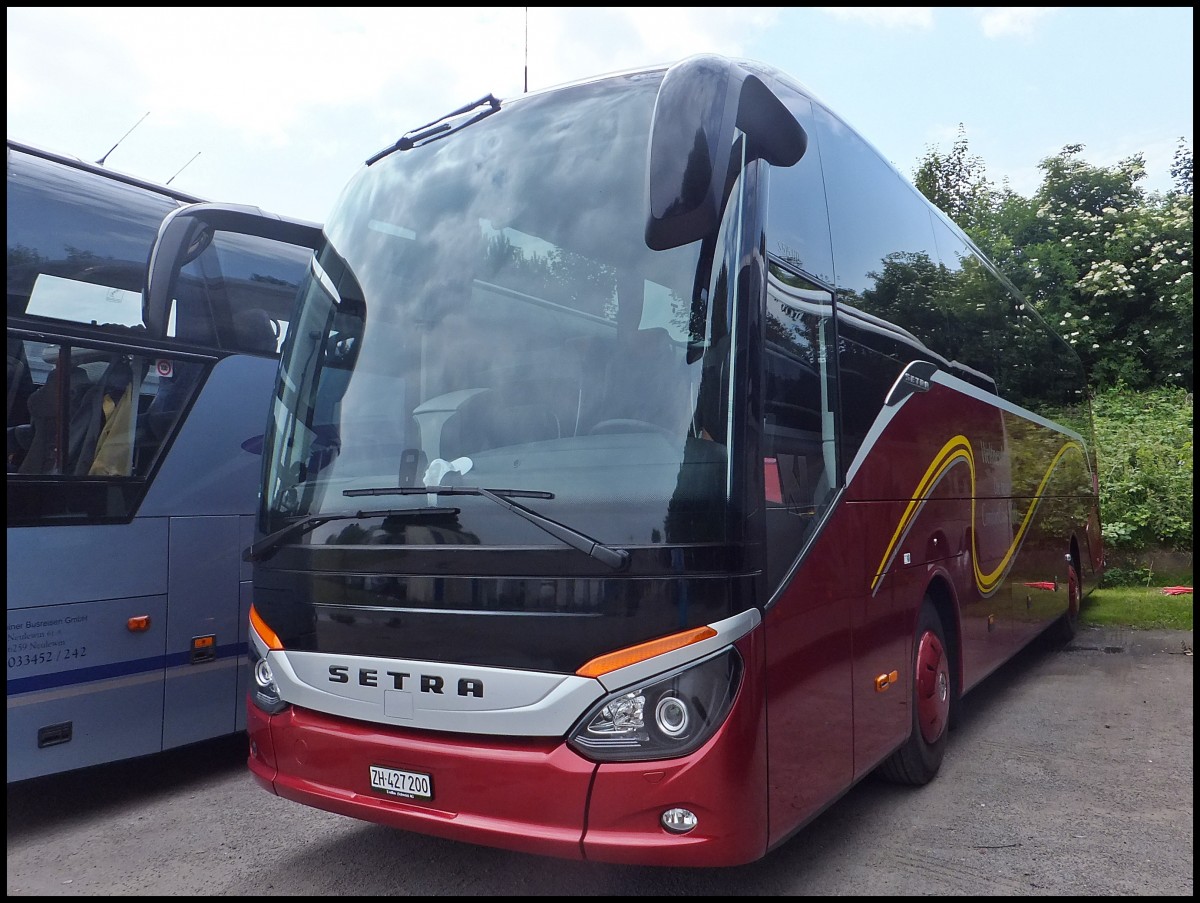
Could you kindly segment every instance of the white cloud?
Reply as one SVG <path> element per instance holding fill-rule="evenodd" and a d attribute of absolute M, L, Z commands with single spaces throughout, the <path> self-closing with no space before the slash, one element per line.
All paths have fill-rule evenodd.
<path fill-rule="evenodd" d="M 531 89 L 634 67 L 672 62 L 697 53 L 718 53 L 735 57 L 744 55 L 746 43 L 778 20 L 778 8 L 748 7 L 689 8 L 684 15 L 678 7 L 579 7 L 575 8 L 531 8 L 529 15 L 529 76 Z"/>
<path fill-rule="evenodd" d="M 907 28 L 928 29 L 933 26 L 933 7 L 821 7 L 821 11 L 831 16 L 842 20 L 863 22 L 869 25 L 887 28 Z"/>
<path fill-rule="evenodd" d="M 10 138 L 95 160 L 134 125 L 136 129 L 107 162 L 112 168 L 161 182 L 188 164 L 175 186 L 202 196 L 233 199 L 315 219 L 326 214 L 335 192 L 361 161 L 405 132 L 490 92 L 507 98 L 531 89 L 704 52 L 740 55 L 754 35 L 779 17 L 777 9 L 724 7 L 681 11 L 677 8 L 367 7 L 326 8 L 10 7 L 7 11 L 8 128 Z"/>
<path fill-rule="evenodd" d="M 1191 63 L 1167 53 L 1105 85 L 1105 102 L 1096 100 L 1096 85 L 1054 75 L 1057 65 L 1079 74 L 1080 28 L 1116 37 L 1090 40 L 1095 47 L 1131 39 L 1130 28 L 1149 29 L 1167 15 L 1190 26 L 1191 16 L 1175 12 L 1052 8 L 526 7 L 256 8 L 8 7 L 8 137 L 95 161 L 136 124 L 106 166 L 159 182 L 188 165 L 172 186 L 214 199 L 250 203 L 314 220 L 326 216 L 339 189 L 368 156 L 411 129 L 491 92 L 506 97 L 533 90 L 612 71 L 668 62 L 701 52 L 758 58 L 803 78 L 853 119 L 875 123 L 868 137 L 898 148 L 890 154 L 907 173 L 929 144 L 952 147 L 959 118 L 971 117 L 971 150 L 982 155 L 994 180 L 1008 173 L 1019 190 L 1035 189 L 1039 151 L 1053 155 L 1067 142 L 1086 143 L 1100 165 L 1143 150 L 1151 174 L 1167 171 L 1177 135 L 1191 136 Z M 1004 83 L 1006 100 L 1036 88 L 1041 94 L 1021 101 L 1022 128 L 991 121 L 1012 112 L 1011 102 L 979 106 L 937 67 L 912 65 L 918 51 L 930 60 L 970 62 L 973 97 Z M 1028 34 L 1054 23 L 1047 40 L 1069 43 L 1037 58 L 1038 78 L 1014 79 L 1009 44 L 988 37 Z M 1144 116 L 1113 134 L 1110 110 L 1115 107 L 1133 113 L 1162 108 L 1157 127 Z M 1170 106 L 1149 86 L 1176 85 Z M 896 92 L 922 102 L 895 103 Z M 1188 31 L 1176 26 L 1164 40 Z"/>
<path fill-rule="evenodd" d="M 1034 8 L 1030 7 L 1004 7 L 1000 8 L 978 8 L 977 13 L 982 31 L 988 38 L 999 38 L 1012 36 L 1025 37 L 1032 36 L 1040 22 L 1057 11 L 1057 7 Z"/>
<path fill-rule="evenodd" d="M 302 128 L 314 111 L 339 107 L 369 109 L 382 119 L 411 127 L 490 91 L 504 97 L 523 91 L 526 74 L 526 9 L 518 7 L 312 8 L 296 15 L 285 8 L 104 8 L 8 10 L 10 24 L 19 16 L 24 33 L 48 36 L 41 45 L 15 44 L 9 30 L 8 101 L 11 108 L 45 104 L 38 81 L 22 73 L 59 71 L 55 81 L 73 83 L 80 98 L 98 107 L 103 96 L 118 97 L 140 111 L 152 110 L 156 120 L 172 124 L 197 117 L 209 127 L 231 129 L 269 144 L 282 143 L 290 129 Z M 740 55 L 744 41 L 778 15 L 769 8 L 698 9 L 683 17 L 676 8 L 598 8 L 533 8 L 528 11 L 528 76 L 531 89 L 647 63 L 668 62 L 699 51 Z"/>
<path fill-rule="evenodd" d="M 171 124 L 197 117 L 212 127 L 232 129 L 270 143 L 281 142 L 289 129 L 300 126 L 312 110 L 340 105 L 373 107 L 399 95 L 415 106 L 432 95 L 464 96 L 497 72 L 507 72 L 509 84 L 520 84 L 522 19 L 519 8 L 442 11 L 423 8 L 386 9 L 340 8 L 292 16 L 284 9 L 254 8 L 209 8 L 205 10 L 77 8 L 67 16 L 49 9 L 26 14 L 45 17 L 44 34 L 59 34 L 63 26 L 75 32 L 62 78 L 74 80 L 81 98 L 91 94 L 117 96 Z M 32 71 L 47 68 L 30 58 L 33 53 L 63 56 L 50 46 L 23 48 Z M 19 102 L 38 103 L 38 85 L 26 80 Z M 15 68 L 10 52 L 9 72 Z"/>

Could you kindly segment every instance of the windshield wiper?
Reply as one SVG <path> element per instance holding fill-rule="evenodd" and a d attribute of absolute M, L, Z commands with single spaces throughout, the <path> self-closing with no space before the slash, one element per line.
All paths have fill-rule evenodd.
<path fill-rule="evenodd" d="M 511 499 L 515 497 L 526 498 L 554 499 L 553 493 L 543 491 L 514 489 L 489 489 L 481 487 L 453 486 L 413 486 L 344 490 L 343 495 L 348 496 L 407 495 L 414 494 L 459 495 L 482 496 L 502 506 L 537 526 L 561 541 L 616 570 L 621 570 L 627 566 L 630 556 L 628 551 L 611 547 L 575 529 L 541 514 Z"/>
<path fill-rule="evenodd" d="M 472 124 L 492 114 L 500 109 L 502 103 L 494 96 L 490 94 L 474 102 L 462 107 L 423 126 L 405 133 L 396 143 L 380 151 L 365 161 L 365 165 L 369 166 L 396 151 L 407 151 L 421 143 L 426 143 L 443 138 Z M 489 107 L 467 120 L 454 124 L 448 121 L 485 105 Z"/>
<path fill-rule="evenodd" d="M 270 556 L 279 547 L 289 540 L 296 538 L 326 523 L 337 520 L 386 517 L 423 516 L 453 516 L 459 514 L 461 509 L 445 507 L 423 507 L 406 509 L 363 510 L 353 512 L 310 516 L 294 522 L 270 534 L 254 543 L 243 551 L 243 560 L 249 562 L 262 560 Z"/>

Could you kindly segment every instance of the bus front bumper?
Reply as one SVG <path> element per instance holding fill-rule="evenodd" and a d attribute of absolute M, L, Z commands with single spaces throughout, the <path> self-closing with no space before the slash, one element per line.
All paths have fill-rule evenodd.
<path fill-rule="evenodd" d="M 271 717 L 249 702 L 247 723 L 250 742 L 249 769 L 260 786 L 286 799 L 342 815 L 446 839 L 570 859 L 632 864 L 693 867 L 737 865 L 760 858 L 767 849 L 764 782 L 754 742 L 747 750 L 736 703 L 726 724 L 694 755 L 661 762 L 593 764 L 557 738 L 519 738 L 423 732 L 378 726 L 293 707 Z M 432 799 L 404 798 L 371 788 L 372 766 L 428 777 Z M 697 828 L 685 834 L 672 834 L 660 823 L 663 811 L 682 806 L 697 815 Z"/>

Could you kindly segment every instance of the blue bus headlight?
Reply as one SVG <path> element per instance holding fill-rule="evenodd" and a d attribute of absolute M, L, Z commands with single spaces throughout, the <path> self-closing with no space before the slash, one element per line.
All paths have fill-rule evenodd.
<path fill-rule="evenodd" d="M 251 698 L 257 707 L 269 714 L 278 714 L 287 708 L 288 704 L 282 700 L 269 663 L 259 652 L 253 641 L 248 644 L 248 656 L 251 669 Z"/>
<path fill-rule="evenodd" d="M 568 734 L 567 741 L 575 751 L 593 761 L 628 761 L 664 759 L 688 754 L 708 740 L 730 711 L 742 675 L 742 661 L 736 649 L 730 648 L 672 672 L 620 690 L 603 699 L 588 711 Z"/>

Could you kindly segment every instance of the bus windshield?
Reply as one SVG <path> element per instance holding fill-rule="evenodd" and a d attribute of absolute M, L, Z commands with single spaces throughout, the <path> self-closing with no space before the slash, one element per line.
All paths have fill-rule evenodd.
<path fill-rule="evenodd" d="M 329 222 L 287 344 L 270 429 L 263 529 L 269 533 L 314 515 L 341 515 L 365 507 L 361 495 L 421 487 L 470 487 L 495 493 L 600 542 L 619 546 L 726 541 L 730 488 L 728 439 L 731 317 L 702 275 L 699 241 L 667 252 L 648 250 L 645 241 L 645 157 L 659 75 L 643 73 L 526 97 L 461 130 L 376 160 L 349 185 Z M 561 545 L 560 539 L 481 495 L 408 492 L 386 499 L 386 508 L 455 509 L 436 535 L 394 515 L 383 525 L 336 517 L 305 534 L 311 544 L 402 544 Z"/>

